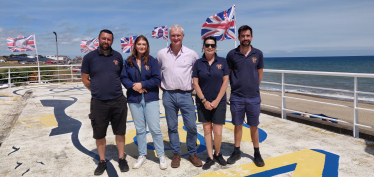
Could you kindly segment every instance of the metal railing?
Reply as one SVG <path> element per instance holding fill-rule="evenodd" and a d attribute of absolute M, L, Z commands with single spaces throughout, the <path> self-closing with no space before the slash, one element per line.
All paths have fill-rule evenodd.
<path fill-rule="evenodd" d="M 281 95 L 274 94 L 268 93 L 260 93 L 262 94 L 274 96 L 281 97 L 281 107 L 274 106 L 265 104 L 261 104 L 261 105 L 272 108 L 279 109 L 281 110 L 281 116 L 283 119 L 287 119 L 286 111 L 288 111 L 302 114 L 316 117 L 348 124 L 353 125 L 353 136 L 357 138 L 359 137 L 359 127 L 363 127 L 371 129 L 374 129 L 372 126 L 364 125 L 358 123 L 358 110 L 370 111 L 374 112 L 374 109 L 370 109 L 358 107 L 358 94 L 363 94 L 374 95 L 374 92 L 368 92 L 358 91 L 357 88 L 358 83 L 356 78 L 374 78 L 374 74 L 358 73 L 327 72 L 308 71 L 286 70 L 280 70 L 264 69 L 265 73 L 281 73 L 281 83 L 273 82 L 262 81 L 262 83 L 277 85 L 281 85 Z M 302 101 L 311 102 L 322 104 L 335 106 L 339 107 L 352 108 L 353 110 L 353 123 L 341 120 L 334 119 L 326 117 L 316 115 L 290 109 L 286 108 L 286 99 L 293 99 Z M 354 90 L 337 89 L 320 87 L 290 84 L 285 83 L 285 74 L 292 74 L 313 75 L 334 76 L 338 76 L 349 77 L 353 78 Z M 333 91 L 353 93 L 353 106 L 349 106 L 319 101 L 305 99 L 288 96 L 285 95 L 286 91 L 286 86 L 308 88 Z"/>
<path fill-rule="evenodd" d="M 264 73 L 277 73 L 281 74 L 281 83 L 275 82 L 262 81 L 262 83 L 277 85 L 281 86 L 281 95 L 266 93 L 260 93 L 267 95 L 281 97 L 281 107 L 264 104 L 260 104 L 264 106 L 281 110 L 281 116 L 283 119 L 287 119 L 287 111 L 298 113 L 343 123 L 353 125 L 353 137 L 359 137 L 359 127 L 363 127 L 371 129 L 374 129 L 374 127 L 358 123 L 358 110 L 361 110 L 374 112 L 374 109 L 370 109 L 358 107 L 358 94 L 363 94 L 374 95 L 374 92 L 368 92 L 358 91 L 357 88 L 358 83 L 356 78 L 374 78 L 374 74 L 356 73 L 328 72 L 305 71 L 287 70 L 280 70 L 264 69 Z M 12 88 L 12 84 L 20 85 L 37 84 L 42 84 L 50 82 L 54 83 L 59 82 L 69 82 L 80 81 L 80 63 L 75 65 L 40 65 L 40 72 L 41 80 L 38 79 L 37 66 L 18 66 L 0 67 L 0 84 L 8 83 L 8 88 Z M 353 109 L 353 123 L 342 120 L 339 120 L 307 113 L 290 109 L 286 107 L 286 99 L 291 99 L 328 105 Z M 340 76 L 353 78 L 354 86 L 353 90 L 340 89 L 320 87 L 300 85 L 285 83 L 285 74 L 315 75 L 332 76 Z M 353 106 L 349 106 L 331 103 L 288 96 L 285 95 L 286 91 L 286 86 L 307 88 L 325 90 L 349 93 L 353 93 Z M 22 71 L 23 68 L 32 68 L 34 70 Z M 11 71 L 15 69 L 21 69 L 21 71 Z M 24 76 L 13 77 L 17 75 L 24 74 Z M 13 81 L 18 79 L 23 79 L 23 81 Z M 45 67 L 49 67 L 48 69 L 44 69 Z M 7 77 L 3 77 L 6 73 Z M 33 72 L 33 75 L 29 74 Z"/>
<path fill-rule="evenodd" d="M 4 85 L 7 84 L 8 88 L 18 85 L 25 85 L 40 84 L 49 83 L 72 82 L 81 80 L 80 75 L 80 70 L 81 64 L 75 65 L 41 65 L 38 72 L 38 66 L 18 66 L 0 67 L 0 84 Z M 40 77 L 38 76 L 40 72 Z M 7 77 L 3 76 L 7 75 Z"/>

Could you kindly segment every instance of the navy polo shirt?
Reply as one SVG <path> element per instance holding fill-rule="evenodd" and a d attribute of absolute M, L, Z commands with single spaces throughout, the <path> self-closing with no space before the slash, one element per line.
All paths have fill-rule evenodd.
<path fill-rule="evenodd" d="M 108 100 L 120 97 L 123 94 L 120 77 L 123 66 L 123 59 L 121 54 L 111 49 L 111 51 L 107 57 L 98 49 L 93 51 L 92 51 L 84 56 L 81 69 L 81 73 L 89 74 L 90 78 L 91 92 L 92 97 L 99 100 Z"/>
<path fill-rule="evenodd" d="M 259 76 L 258 69 L 264 68 L 263 54 L 261 51 L 253 47 L 247 57 L 239 51 L 239 46 L 229 52 L 226 57 L 228 65 L 231 70 L 230 79 L 231 93 L 243 97 L 260 97 L 259 86 Z"/>
<path fill-rule="evenodd" d="M 200 79 L 199 80 L 199 85 L 206 100 L 210 102 L 214 101 L 217 97 L 221 89 L 223 82 L 223 76 L 229 75 L 229 68 L 225 58 L 218 57 L 216 54 L 215 59 L 211 65 L 210 66 L 208 62 L 206 59 L 204 54 L 202 58 L 198 59 L 195 63 L 193 69 L 192 77 Z M 226 102 L 226 93 L 225 93 L 220 102 Z M 196 95 L 196 103 L 201 102 L 200 98 Z"/>

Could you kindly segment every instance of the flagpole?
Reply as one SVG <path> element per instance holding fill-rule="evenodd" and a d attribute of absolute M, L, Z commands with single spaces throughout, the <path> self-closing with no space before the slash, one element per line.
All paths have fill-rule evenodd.
<path fill-rule="evenodd" d="M 235 44 L 234 48 L 238 47 L 237 46 L 237 40 L 236 40 L 238 37 L 238 35 L 236 33 L 237 33 L 236 26 L 236 14 L 234 9 L 235 26 L 235 33 L 234 31 L 235 37 Z M 234 3 L 234 7 L 235 9 L 235 5 Z"/>
<path fill-rule="evenodd" d="M 35 48 L 37 56 L 38 71 L 38 82 L 40 85 L 41 82 L 40 69 L 38 55 L 36 41 L 36 37 L 34 33 L 34 40 Z"/>

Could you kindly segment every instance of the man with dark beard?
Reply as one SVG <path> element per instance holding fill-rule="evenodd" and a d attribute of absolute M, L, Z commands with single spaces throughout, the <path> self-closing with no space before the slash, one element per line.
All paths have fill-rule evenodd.
<path fill-rule="evenodd" d="M 240 46 L 232 50 L 228 53 L 226 58 L 229 66 L 231 91 L 230 102 L 230 109 L 232 116 L 232 122 L 235 127 L 234 129 L 235 147 L 234 151 L 227 161 L 228 164 L 233 164 L 241 158 L 240 145 L 242 134 L 243 121 L 246 113 L 247 119 L 247 124 L 250 126 L 251 136 L 254 148 L 254 162 L 256 166 L 261 167 L 265 165 L 259 150 L 259 135 L 258 130 L 261 100 L 260 95 L 259 88 L 262 78 L 264 64 L 263 59 L 263 53 L 259 50 L 251 46 L 251 42 L 253 38 L 252 30 L 248 25 L 243 25 L 238 30 L 238 37 L 240 42 Z"/>
<path fill-rule="evenodd" d="M 127 109 L 127 101 L 123 94 L 120 77 L 123 66 L 123 59 L 121 54 L 111 48 L 113 41 L 113 33 L 108 30 L 102 30 L 99 35 L 99 48 L 91 52 L 84 56 L 81 70 L 82 74 L 81 75 L 82 81 L 86 88 L 91 91 L 91 101 L 89 119 L 90 117 L 93 130 L 93 137 L 96 141 L 97 148 L 100 158 L 99 164 L 94 173 L 95 175 L 99 175 L 103 174 L 107 167 L 106 165 L 105 152 L 106 140 L 105 138 L 109 122 L 111 122 L 112 129 L 115 136 L 117 146 L 119 155 L 119 167 L 122 172 L 125 172 L 129 170 L 127 162 L 124 158 Z"/>

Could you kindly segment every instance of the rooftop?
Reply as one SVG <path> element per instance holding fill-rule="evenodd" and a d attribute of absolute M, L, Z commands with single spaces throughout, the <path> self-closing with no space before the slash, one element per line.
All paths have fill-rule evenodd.
<path fill-rule="evenodd" d="M 8 137 L 4 139 L 0 147 L 0 155 L 2 159 L 0 163 L 0 176 L 92 176 L 98 162 L 98 157 L 95 142 L 92 136 L 92 127 L 88 117 L 90 106 L 90 92 L 80 83 L 70 83 L 66 84 L 51 84 L 39 86 L 17 87 L 0 90 L 0 125 L 4 125 L 8 118 L 19 111 L 19 116 L 10 132 Z M 374 142 L 335 133 L 322 129 L 282 119 L 261 113 L 260 118 L 260 150 L 265 162 L 265 167 L 256 167 L 253 162 L 253 149 L 248 126 L 243 129 L 243 139 L 241 144 L 242 158 L 233 165 L 221 166 L 216 163 L 210 170 L 195 167 L 189 162 L 185 142 L 185 134 L 181 115 L 179 119 L 180 123 L 179 130 L 182 143 L 182 159 L 180 168 L 173 168 L 169 167 L 165 170 L 160 170 L 155 151 L 149 148 L 147 157 L 148 162 L 139 169 L 132 169 L 128 172 L 121 173 L 118 167 L 118 156 L 114 136 L 109 126 L 107 137 L 106 157 L 108 162 L 108 170 L 101 176 L 258 176 L 350 176 L 372 176 L 374 165 Z M 130 111 L 128 111 L 126 142 L 125 150 L 130 167 L 136 161 L 138 154 L 137 146 L 134 141 L 136 134 Z M 230 110 L 228 105 L 226 123 L 223 130 L 222 153 L 225 159 L 229 157 L 234 147 L 233 128 Z M 207 155 L 205 148 L 202 125 L 197 122 L 198 134 L 198 156 L 205 162 Z M 170 148 L 164 110 L 160 99 L 160 119 L 165 148 Z M 172 154 L 171 150 L 165 150 L 170 165 Z M 147 137 L 149 147 L 153 147 L 152 138 L 148 133 Z"/>

